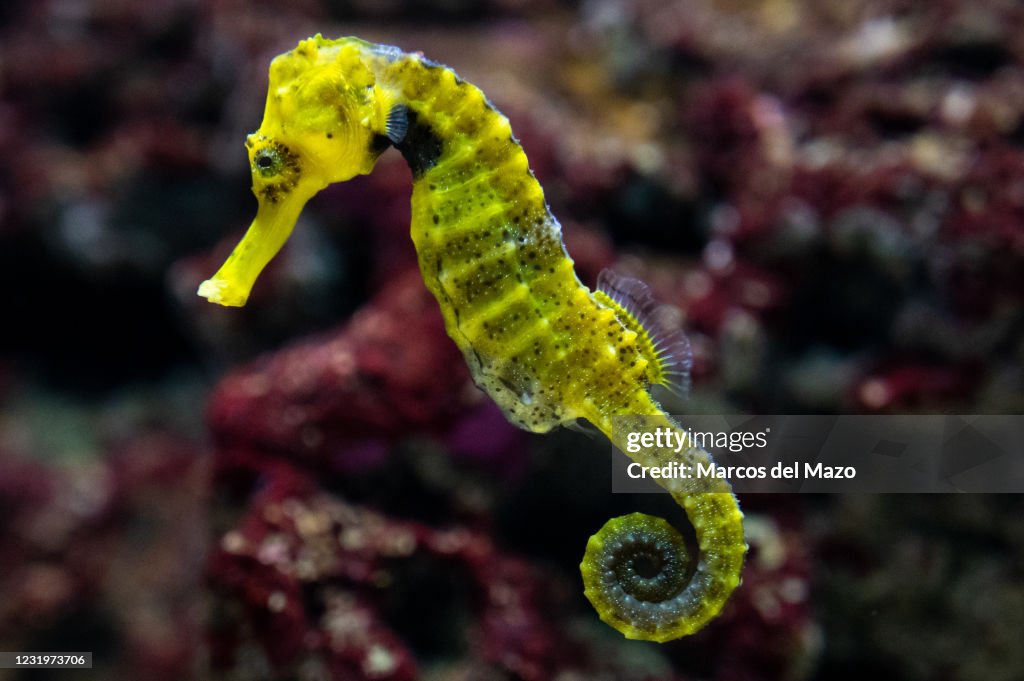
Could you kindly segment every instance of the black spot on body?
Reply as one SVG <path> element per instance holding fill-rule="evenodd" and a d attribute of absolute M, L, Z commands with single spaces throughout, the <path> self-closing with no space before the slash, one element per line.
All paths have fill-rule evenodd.
<path fill-rule="evenodd" d="M 390 147 L 392 143 L 386 135 L 382 134 L 376 134 L 371 142 L 370 149 L 371 155 L 380 156 L 386 149 Z"/>
<path fill-rule="evenodd" d="M 418 113 L 412 109 L 408 110 L 408 130 L 404 138 L 395 146 L 401 153 L 410 167 L 414 179 L 418 179 L 437 164 L 443 150 L 443 144 L 441 139 L 428 124 L 420 120 Z"/>

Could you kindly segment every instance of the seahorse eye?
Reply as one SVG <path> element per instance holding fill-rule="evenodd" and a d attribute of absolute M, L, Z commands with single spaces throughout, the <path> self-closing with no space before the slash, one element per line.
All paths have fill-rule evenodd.
<path fill-rule="evenodd" d="M 280 173 L 282 169 L 282 160 L 279 151 L 273 147 L 265 147 L 255 153 L 253 158 L 254 172 L 258 172 L 262 177 L 271 177 Z"/>

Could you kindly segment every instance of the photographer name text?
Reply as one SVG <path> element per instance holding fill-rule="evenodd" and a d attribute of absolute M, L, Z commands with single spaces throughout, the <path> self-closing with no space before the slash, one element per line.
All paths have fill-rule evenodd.
<path fill-rule="evenodd" d="M 655 479 L 702 479 L 713 478 L 734 480 L 741 479 L 811 480 L 816 479 L 852 479 L 856 477 L 856 469 L 851 466 L 827 466 L 819 462 L 813 463 L 807 462 L 791 464 L 777 463 L 773 466 L 721 466 L 713 463 L 690 465 L 673 462 L 661 467 L 647 468 L 635 462 L 627 466 L 627 474 L 634 479 L 650 478 Z"/>

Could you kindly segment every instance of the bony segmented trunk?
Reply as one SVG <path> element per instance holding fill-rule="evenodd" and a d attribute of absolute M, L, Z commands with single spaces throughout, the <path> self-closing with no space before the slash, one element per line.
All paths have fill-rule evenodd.
<path fill-rule="evenodd" d="M 561 231 L 507 121 L 476 87 L 462 80 L 450 69 L 415 54 L 353 38 L 326 40 L 318 35 L 273 60 L 263 124 L 246 142 L 259 209 L 255 221 L 225 264 L 198 292 L 215 303 L 242 306 L 260 271 L 285 242 L 305 202 L 323 187 L 371 171 L 380 153 L 394 145 L 413 171 L 412 232 L 424 281 L 438 301 L 449 334 L 462 351 L 475 381 L 517 426 L 539 433 L 586 418 L 622 448 L 611 420 L 617 415 L 653 415 L 681 432 L 648 393 L 651 383 L 685 391 L 690 359 L 689 346 L 680 329 L 672 327 L 644 284 L 603 272 L 596 292 L 580 283 L 562 240 Z M 692 560 L 680 535 L 664 521 L 637 513 L 613 520 L 590 539 L 582 567 L 586 594 L 604 620 L 630 638 L 664 641 L 694 632 L 715 616 L 738 584 L 745 550 L 739 507 L 727 482 L 711 480 L 683 487 L 666 484 L 696 530 L 698 556 Z M 671 453 L 648 450 L 632 455 L 648 466 Z M 711 460 L 705 451 L 689 447 L 685 455 L 695 461 Z"/>

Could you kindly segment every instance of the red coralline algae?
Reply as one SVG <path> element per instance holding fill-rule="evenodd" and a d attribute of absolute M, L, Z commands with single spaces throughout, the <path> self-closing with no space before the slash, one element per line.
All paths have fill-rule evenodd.
<path fill-rule="evenodd" d="M 770 196 L 786 185 L 793 154 L 792 132 L 787 129 L 788 118 L 784 114 L 781 103 L 774 96 L 757 92 L 750 84 L 739 78 L 727 78 L 720 81 L 711 81 L 692 96 L 683 107 L 685 125 L 696 146 L 696 160 L 703 176 L 716 191 L 764 196 Z"/>
<path fill-rule="evenodd" d="M 524 560 L 493 554 L 465 552 L 463 556 L 484 593 L 479 628 L 475 636 L 483 659 L 524 679 L 537 680 L 553 678 L 558 670 L 579 666 L 590 655 L 579 642 L 573 640 L 565 631 L 566 625 L 555 612 L 555 601 L 544 581 L 544 573 Z"/>
<path fill-rule="evenodd" d="M 0 573 L 0 648 L 24 651 L 40 633 L 56 627 L 64 631 L 65 649 L 98 650 L 113 636 L 131 653 L 116 661 L 127 678 L 176 679 L 192 676 L 201 639 L 199 625 L 203 609 L 195 586 L 200 579 L 208 529 L 205 523 L 209 476 L 202 449 L 160 432 L 137 435 L 124 442 L 111 445 L 103 460 L 75 463 L 58 469 L 5 453 L 0 459 L 0 506 L 6 510 L 0 533 L 4 548 L 4 569 Z M 95 667 L 113 676 L 115 661 L 97 657 Z"/>
<path fill-rule="evenodd" d="M 230 374 L 219 384 L 210 399 L 209 424 L 215 438 L 223 447 L 241 442 L 280 454 L 344 466 L 343 450 L 361 438 L 374 437 L 388 439 L 416 430 L 438 429 L 482 399 L 470 381 L 461 355 L 447 336 L 435 301 L 423 286 L 418 271 L 409 271 L 396 278 L 340 330 L 298 343 Z"/>
<path fill-rule="evenodd" d="M 414 655 L 385 622 L 381 609 L 389 606 L 389 589 L 398 575 L 423 573 L 425 566 L 435 562 L 463 574 L 461 585 L 470 594 L 478 622 L 465 630 L 480 661 L 512 672 L 524 679 L 547 679 L 580 652 L 565 636 L 541 572 L 524 561 L 499 554 L 485 535 L 459 528 L 436 530 L 419 523 L 398 521 L 326 493 L 290 466 L 279 464 L 262 465 L 260 486 L 250 499 L 245 513 L 232 529 L 223 534 L 210 560 L 208 581 L 220 600 L 211 642 L 216 666 L 229 668 L 239 664 L 239 645 L 249 631 L 277 673 L 316 665 L 333 671 L 331 678 L 418 679 Z M 405 617 L 437 618 L 429 627 L 452 627 L 442 614 L 405 612 Z M 418 584 L 416 579 L 402 588 L 429 588 L 429 581 Z"/>
<path fill-rule="evenodd" d="M 71 606 L 77 597 L 77 578 L 61 564 L 57 554 L 62 549 L 65 534 L 78 523 L 60 505 L 60 497 L 69 484 L 67 480 L 41 464 L 4 452 L 0 459 L 0 499 L 3 503 L 4 522 L 0 524 L 0 539 L 5 547 L 4 561 L 8 568 L 0 572 L 0 592 L 3 596 L 0 608 L 0 641 L 7 645 L 20 629 L 37 627 L 58 617 L 62 609 Z M 40 537 L 39 528 L 55 525 L 56 536 Z"/>
<path fill-rule="evenodd" d="M 457 349 L 445 333 L 439 313 L 416 271 L 397 277 L 341 329 L 283 349 L 227 376 L 213 392 L 208 413 L 211 429 L 218 444 L 217 469 L 221 488 L 241 497 L 248 511 L 222 538 L 211 560 L 207 579 L 229 613 L 234 602 L 245 611 L 245 618 L 213 628 L 212 651 L 218 667 L 242 665 L 237 648 L 251 635 L 277 671 L 313 665 L 332 671 L 332 678 L 416 679 L 415 658 L 385 621 L 381 612 L 397 561 L 444 561 L 461 570 L 476 604 L 478 624 L 466 630 L 483 663 L 494 664 L 527 679 L 545 680 L 571 656 L 572 647 L 551 619 L 551 602 L 538 571 L 526 562 L 497 553 L 486 536 L 456 527 L 442 531 L 356 507 L 318 487 L 298 471 L 300 464 L 336 473 L 364 468 L 369 451 L 386 457 L 388 445 L 411 433 L 430 432 L 450 443 L 454 454 L 470 457 L 505 476 L 522 467 L 521 438 L 479 398 Z"/>

